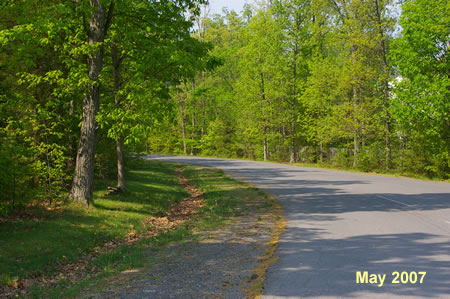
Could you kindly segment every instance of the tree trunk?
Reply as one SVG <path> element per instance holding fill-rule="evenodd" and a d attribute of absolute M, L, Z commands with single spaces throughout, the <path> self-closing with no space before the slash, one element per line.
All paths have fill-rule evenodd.
<path fill-rule="evenodd" d="M 116 107 L 120 107 L 120 103 L 121 101 L 119 93 L 120 89 L 121 82 L 120 71 L 121 63 L 123 59 L 123 56 L 119 56 L 119 50 L 117 46 L 113 40 L 112 53 L 113 72 L 114 82 L 114 98 Z M 119 136 L 116 141 L 117 163 L 117 188 L 121 191 L 126 191 L 125 180 L 124 166 L 123 153 L 123 145 L 122 136 Z"/>
<path fill-rule="evenodd" d="M 290 156 L 290 163 L 295 163 L 296 161 L 296 146 L 295 142 L 296 132 L 296 125 L 295 127 L 296 117 L 296 83 L 297 72 L 296 65 L 296 58 L 298 50 L 298 46 L 296 43 L 294 47 L 293 66 L 293 78 L 292 87 L 291 108 L 291 135 Z"/>
<path fill-rule="evenodd" d="M 196 131 L 195 122 L 195 116 L 193 112 L 192 115 L 192 135 L 191 139 L 194 140 L 195 140 Z M 190 150 L 190 154 L 191 156 L 194 155 L 193 147 L 193 143 L 191 143 Z M 195 111 L 195 107 L 192 108 L 194 108 L 193 111 Z"/>
<path fill-rule="evenodd" d="M 67 162 L 67 168 L 71 169 L 73 167 L 74 163 L 74 162 L 73 158 L 75 153 L 76 147 L 76 143 L 71 133 L 68 137 L 68 154 L 70 158 Z M 72 98 L 69 102 L 69 109 L 68 113 L 71 119 L 73 119 L 72 118 L 74 114 L 74 101 Z"/>
<path fill-rule="evenodd" d="M 120 138 L 116 141 L 117 161 L 117 187 L 122 192 L 126 191 L 125 180 L 124 164 L 123 157 L 123 145 L 122 138 Z"/>
<path fill-rule="evenodd" d="M 96 141 L 96 115 L 99 109 L 100 91 L 99 76 L 103 66 L 103 55 L 104 53 L 103 46 L 99 46 L 95 52 L 89 55 L 87 61 L 88 73 L 90 81 L 87 87 L 87 94 L 83 101 L 83 108 L 80 141 L 78 147 L 76 163 L 72 188 L 69 196 L 72 200 L 83 203 L 88 207 L 89 203 L 92 199 L 92 194 L 94 171 L 94 164 Z M 93 10 L 90 21 L 90 27 L 86 29 L 88 36 L 89 45 L 96 45 L 103 43 L 107 30 L 108 25 L 112 17 L 113 3 L 112 1 L 107 17 L 105 8 L 102 5 L 100 0 L 89 0 Z"/>
<path fill-rule="evenodd" d="M 202 107 L 202 120 L 201 135 L 203 138 L 204 132 L 205 134 L 206 111 L 206 102 L 203 96 L 201 97 Z"/>
<path fill-rule="evenodd" d="M 323 142 L 320 142 L 320 163 L 323 163 L 324 156 L 323 147 Z"/>
<path fill-rule="evenodd" d="M 201 95 L 202 114 L 202 121 L 201 132 L 201 136 L 202 138 L 205 133 L 206 127 L 206 100 L 204 95 Z M 201 81 L 204 86 L 205 83 L 205 79 L 206 75 L 205 72 L 202 72 L 201 75 L 202 81 Z M 205 30 L 204 28 L 203 34 L 205 34 Z"/>
<path fill-rule="evenodd" d="M 360 136 L 359 129 L 357 125 L 358 119 L 357 120 L 358 100 L 358 90 L 355 76 L 354 75 L 352 79 L 353 83 L 353 110 L 354 118 L 353 116 L 354 122 L 354 152 L 353 167 L 356 167 L 358 163 L 358 157 L 360 149 Z M 352 60 L 353 65 L 355 65 L 355 58 L 356 46 L 352 46 L 351 52 Z"/>
<path fill-rule="evenodd" d="M 264 161 L 267 161 L 269 158 L 268 146 L 267 141 L 267 131 L 265 113 L 264 108 L 264 104 L 266 100 L 265 89 L 264 74 L 260 72 L 261 84 L 261 110 L 263 117 L 262 125 L 263 129 L 263 151 Z"/>
<path fill-rule="evenodd" d="M 391 153 L 390 130 L 390 123 L 389 100 L 389 67 L 387 62 L 386 53 L 386 47 L 384 33 L 382 27 L 382 23 L 378 0 L 375 0 L 375 5 L 378 25 L 379 29 L 380 38 L 380 48 L 382 57 L 383 69 L 383 94 L 384 122 L 385 144 L 385 167 L 388 171 L 391 167 Z"/>
<path fill-rule="evenodd" d="M 361 130 L 360 134 L 361 142 L 361 149 L 364 150 L 366 143 L 366 132 L 365 121 L 362 121 L 361 124 Z"/>
<path fill-rule="evenodd" d="M 266 127 L 264 127 L 264 138 L 263 142 L 264 152 L 264 161 L 267 161 L 269 157 L 267 141 L 266 131 Z"/>
<path fill-rule="evenodd" d="M 400 167 L 403 171 L 404 165 L 404 158 L 406 147 L 406 142 L 405 138 L 406 138 L 403 133 L 404 132 L 401 132 L 400 139 Z"/>
<path fill-rule="evenodd" d="M 181 123 L 182 134 L 183 142 L 183 149 L 184 155 L 187 155 L 186 135 L 185 127 L 184 112 L 183 102 L 181 98 L 181 96 L 179 93 L 178 97 L 178 101 L 180 113 Z"/>

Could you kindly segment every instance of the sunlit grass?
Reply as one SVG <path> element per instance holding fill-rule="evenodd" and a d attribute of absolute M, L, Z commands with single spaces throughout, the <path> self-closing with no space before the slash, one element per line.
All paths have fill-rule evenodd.
<path fill-rule="evenodd" d="M 89 263 L 88 269 L 98 269 L 75 283 L 62 278 L 56 288 L 48 289 L 42 286 L 36 286 L 30 289 L 29 296 L 40 298 L 65 298 L 75 296 L 89 285 L 101 286 L 101 279 L 124 270 L 143 266 L 149 257 L 145 253 L 149 246 L 155 249 L 171 242 L 181 241 L 188 236 L 196 238 L 191 229 L 204 230 L 215 228 L 234 216 L 245 212 L 245 204 L 254 200 L 261 203 L 261 209 L 272 202 L 265 194 L 257 189 L 227 177 L 222 171 L 210 168 L 189 166 L 162 162 L 137 160 L 131 166 L 132 170 L 127 177 L 128 193 L 107 197 L 100 197 L 113 182 L 99 182 L 95 194 L 94 205 L 88 210 L 73 204 L 68 205 L 59 213 L 48 213 L 47 219 L 37 222 L 26 220 L 0 224 L 0 270 L 2 283 L 10 283 L 16 278 L 20 279 L 39 274 L 49 275 L 53 273 L 58 262 L 76 261 L 94 248 L 114 239 L 121 239 L 128 234 L 131 225 L 138 232 L 143 231 L 142 220 L 151 216 L 162 216 L 173 203 L 181 200 L 188 194 L 177 182 L 175 167 L 185 168 L 183 175 L 200 190 L 205 192 L 202 196 L 204 200 L 204 205 L 196 217 L 173 230 L 161 233 L 155 237 L 142 239 L 132 246 L 123 246 L 97 257 Z"/>

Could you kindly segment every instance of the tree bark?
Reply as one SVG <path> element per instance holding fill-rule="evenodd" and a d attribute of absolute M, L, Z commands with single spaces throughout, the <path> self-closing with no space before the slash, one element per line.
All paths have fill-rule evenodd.
<path fill-rule="evenodd" d="M 202 119 L 201 136 L 203 137 L 205 131 L 206 121 L 206 102 L 204 98 L 204 96 L 201 97 L 202 109 Z"/>
<path fill-rule="evenodd" d="M 179 93 L 178 95 L 178 100 L 180 115 L 181 120 L 181 124 L 183 143 L 183 151 L 186 156 L 187 154 L 186 135 L 185 127 L 184 112 L 183 102 Z"/>
<path fill-rule="evenodd" d="M 70 158 L 67 162 L 67 168 L 70 169 L 73 167 L 74 163 L 74 162 L 73 158 L 75 153 L 76 147 L 77 146 L 73 137 L 71 133 L 68 137 L 68 154 Z M 72 98 L 69 102 L 69 109 L 68 113 L 70 118 L 72 118 L 74 114 L 74 101 Z"/>
<path fill-rule="evenodd" d="M 361 130 L 360 134 L 361 142 L 361 149 L 363 150 L 365 149 L 366 141 L 366 130 L 365 121 L 362 121 L 361 124 Z"/>
<path fill-rule="evenodd" d="M 290 163 L 295 163 L 296 161 L 296 146 L 295 142 L 296 128 L 295 124 L 296 118 L 296 107 L 295 103 L 296 99 L 296 80 L 297 76 L 296 59 L 298 51 L 298 46 L 296 43 L 294 47 L 293 66 L 293 78 L 292 87 L 291 108 L 291 135 L 290 156 Z"/>
<path fill-rule="evenodd" d="M 122 138 L 120 138 L 116 141 L 117 161 L 117 187 L 122 192 L 126 191 L 125 180 L 124 164 L 123 155 L 123 145 Z"/>
<path fill-rule="evenodd" d="M 267 161 L 269 158 L 268 146 L 267 141 L 267 131 L 265 113 L 264 108 L 264 104 L 266 100 L 265 89 L 264 74 L 262 73 L 260 74 L 261 82 L 261 109 L 263 116 L 263 120 L 262 124 L 263 130 L 263 151 L 264 161 Z"/>
<path fill-rule="evenodd" d="M 94 164 L 96 141 L 96 116 L 99 108 L 100 92 L 99 76 L 103 66 L 103 58 L 104 50 L 102 45 L 96 49 L 94 53 L 88 55 L 87 61 L 88 73 L 90 81 L 87 87 L 87 94 L 83 101 L 82 123 L 81 128 L 80 141 L 78 147 L 74 177 L 71 191 L 69 197 L 73 200 L 82 203 L 88 207 L 89 203 L 92 199 L 92 194 L 94 171 Z M 89 45 L 93 46 L 103 42 L 111 19 L 114 2 L 112 1 L 107 15 L 106 11 L 100 0 L 90 0 L 90 4 L 93 9 L 90 21 L 90 26 L 86 29 L 88 36 Z"/>
<path fill-rule="evenodd" d="M 383 100 L 384 116 L 385 150 L 385 167 L 388 171 L 391 167 L 391 153 L 390 130 L 390 123 L 389 100 L 389 67 L 386 56 L 386 44 L 384 34 L 382 27 L 381 13 L 379 6 L 379 1 L 375 0 L 375 5 L 378 27 L 379 27 L 380 41 L 380 47 L 382 59 L 383 69 Z"/>
<path fill-rule="evenodd" d="M 320 163 L 323 163 L 324 155 L 323 146 L 323 142 L 320 142 Z"/>
<path fill-rule="evenodd" d="M 360 136 L 359 129 L 357 126 L 358 99 L 358 90 L 355 76 L 354 75 L 352 79 L 353 81 L 353 110 L 354 117 L 353 117 L 355 129 L 354 127 L 354 152 L 353 167 L 356 167 L 358 164 L 358 157 L 360 149 Z M 352 46 L 351 52 L 352 60 L 353 65 L 355 65 L 355 58 L 356 46 Z"/>
<path fill-rule="evenodd" d="M 120 96 L 119 94 L 121 83 L 120 69 L 123 58 L 124 57 L 119 55 L 119 50 L 117 46 L 113 40 L 112 53 L 113 72 L 114 82 L 114 99 L 116 107 L 119 107 L 121 102 Z M 117 163 L 117 188 L 122 192 L 126 191 L 125 180 L 124 166 L 123 151 L 123 143 L 122 136 L 119 135 L 116 141 Z"/>
<path fill-rule="evenodd" d="M 266 128 L 264 125 L 264 138 L 263 142 L 264 152 L 264 161 L 267 161 L 269 157 L 268 148 L 266 132 Z"/>

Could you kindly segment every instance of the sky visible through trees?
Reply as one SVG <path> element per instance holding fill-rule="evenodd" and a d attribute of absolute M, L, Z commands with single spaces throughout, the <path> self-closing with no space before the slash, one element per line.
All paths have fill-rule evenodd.
<path fill-rule="evenodd" d="M 213 14 L 220 14 L 222 13 L 222 9 L 225 7 L 230 10 L 240 13 L 246 3 L 253 3 L 252 1 L 244 0 L 230 0 L 226 1 L 214 0 L 210 0 L 209 3 L 210 12 Z"/>

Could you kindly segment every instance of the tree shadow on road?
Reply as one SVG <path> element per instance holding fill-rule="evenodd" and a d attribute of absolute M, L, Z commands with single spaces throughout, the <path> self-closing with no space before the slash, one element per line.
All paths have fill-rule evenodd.
<path fill-rule="evenodd" d="M 265 291 L 266 295 L 284 297 L 364 297 L 368 295 L 380 298 L 387 298 L 391 295 L 418 297 L 447 297 L 450 292 L 450 242 L 448 226 L 444 220 L 450 220 L 450 185 L 408 179 L 300 168 L 277 164 L 187 157 L 176 161 L 219 167 L 236 178 L 255 184 L 275 196 L 283 204 L 288 225 L 287 230 L 282 236 L 277 254 L 281 259 L 268 270 L 269 283 Z M 424 271 L 428 273 L 422 284 L 391 284 L 393 271 L 403 272 Z M 356 284 L 356 271 L 368 271 L 375 274 L 387 274 L 384 286 Z M 369 223 L 375 227 L 358 227 L 365 223 L 365 217 L 371 217 Z M 407 217 L 412 222 L 394 221 L 396 217 Z"/>
<path fill-rule="evenodd" d="M 450 242 L 431 234 L 420 233 L 363 235 L 340 239 L 328 239 L 318 238 L 318 230 L 294 229 L 284 235 L 284 240 L 278 254 L 284 256 L 283 261 L 299 260 L 294 264 L 287 264 L 280 261 L 276 267 L 269 269 L 268 275 L 271 279 L 270 288 L 265 290 L 265 295 L 272 296 L 298 296 L 305 297 L 328 296 L 349 298 L 350 297 L 363 297 L 369 294 L 383 296 L 387 299 L 391 295 L 429 298 L 450 295 L 450 263 L 448 254 L 450 249 Z M 392 284 L 393 271 L 417 272 L 422 271 L 427 272 L 422 284 Z M 363 284 L 356 284 L 356 271 L 367 271 L 374 274 L 386 274 L 386 279 L 383 286 Z M 444 259 L 446 255 L 446 262 L 436 258 Z M 277 275 L 271 276 L 275 270 Z"/>

